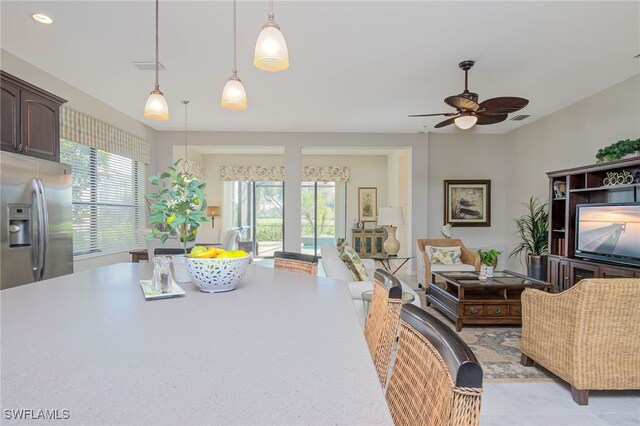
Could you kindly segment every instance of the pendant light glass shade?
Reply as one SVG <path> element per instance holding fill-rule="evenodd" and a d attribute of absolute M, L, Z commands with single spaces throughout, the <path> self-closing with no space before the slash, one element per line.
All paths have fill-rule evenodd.
<path fill-rule="evenodd" d="M 144 114 L 145 118 L 164 121 L 169 120 L 169 114 L 168 105 L 163 93 L 159 88 L 159 19 L 159 0 L 155 0 L 155 88 L 150 94 L 145 105 Z"/>
<path fill-rule="evenodd" d="M 229 79 L 223 89 L 221 100 L 221 105 L 223 109 L 238 111 L 245 110 L 247 107 L 247 96 L 243 85 L 240 79 L 232 75 Z"/>
<path fill-rule="evenodd" d="M 475 125 L 478 119 L 475 115 L 468 113 L 464 113 L 458 117 L 454 120 L 456 126 L 461 129 L 465 130 L 469 129 Z"/>
<path fill-rule="evenodd" d="M 160 120 L 164 121 L 169 120 L 169 116 L 168 105 L 164 96 L 162 92 L 158 90 L 152 91 L 147 100 L 144 111 L 144 117 L 149 119 Z"/>
<path fill-rule="evenodd" d="M 289 66 L 289 58 L 287 45 L 283 35 L 280 30 L 279 26 L 274 22 L 270 20 L 264 26 L 257 40 L 254 55 L 254 64 L 257 68 L 265 71 L 274 72 L 286 70 Z"/>

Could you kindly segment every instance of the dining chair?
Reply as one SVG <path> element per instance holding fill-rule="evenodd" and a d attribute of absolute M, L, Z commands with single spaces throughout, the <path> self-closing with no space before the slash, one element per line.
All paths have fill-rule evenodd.
<path fill-rule="evenodd" d="M 237 244 L 240 236 L 240 231 L 237 229 L 231 229 L 226 232 L 222 244 L 222 248 L 226 250 L 234 250 L 237 248 Z"/>
<path fill-rule="evenodd" d="M 318 260 L 317 256 L 298 253 L 280 251 L 276 251 L 274 254 L 274 269 L 301 273 L 309 275 L 317 275 Z"/>
<path fill-rule="evenodd" d="M 399 320 L 402 303 L 402 284 L 395 276 L 381 269 L 376 269 L 374 273 L 373 292 L 365 325 L 364 333 L 382 388 L 386 384 L 393 348 L 397 337 Z"/>
<path fill-rule="evenodd" d="M 387 389 L 386 397 L 395 425 L 479 425 L 483 373 L 477 359 L 471 350 L 453 330 L 421 308 L 411 304 L 402 306 L 400 317 L 400 334 L 395 361 Z"/>

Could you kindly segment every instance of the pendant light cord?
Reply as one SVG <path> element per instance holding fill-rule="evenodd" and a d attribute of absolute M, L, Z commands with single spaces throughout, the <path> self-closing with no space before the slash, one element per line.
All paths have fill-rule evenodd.
<path fill-rule="evenodd" d="M 236 55 L 236 51 L 237 47 L 236 46 L 236 0 L 234 0 L 233 3 L 233 76 L 235 77 L 237 76 Z"/>
<path fill-rule="evenodd" d="M 274 19 L 273 4 L 273 0 L 269 0 L 269 16 L 268 14 L 269 20 L 273 20 Z"/>
<path fill-rule="evenodd" d="M 187 144 L 188 134 L 187 130 L 188 128 L 188 112 L 187 112 L 189 101 L 187 100 L 180 101 L 184 104 L 185 108 L 185 116 L 184 139 L 184 155 L 183 170 L 185 173 L 189 173 L 190 169 L 188 162 L 188 142 Z"/>
<path fill-rule="evenodd" d="M 156 0 L 156 20 L 155 24 L 156 28 L 155 33 L 155 52 L 156 56 L 155 83 L 155 90 L 159 92 L 159 44 L 158 40 L 159 36 L 159 0 Z"/>

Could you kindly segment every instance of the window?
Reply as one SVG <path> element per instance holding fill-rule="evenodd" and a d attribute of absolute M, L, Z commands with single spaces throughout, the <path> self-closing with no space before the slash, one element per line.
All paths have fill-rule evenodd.
<path fill-rule="evenodd" d="M 80 256 L 94 254 L 105 254 L 133 249 L 142 245 L 142 239 L 140 232 L 144 219 L 144 180 L 145 172 L 143 163 L 81 144 L 62 139 L 61 144 L 61 162 L 71 164 L 73 177 L 72 190 L 73 234 L 74 256 Z"/>

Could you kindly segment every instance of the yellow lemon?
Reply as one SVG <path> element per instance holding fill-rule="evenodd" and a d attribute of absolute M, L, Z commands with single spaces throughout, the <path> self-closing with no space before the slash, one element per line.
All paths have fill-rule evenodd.
<path fill-rule="evenodd" d="M 166 222 L 169 226 L 176 218 L 176 215 L 174 214 L 171 215 L 167 218 Z"/>
<path fill-rule="evenodd" d="M 226 252 L 224 252 L 217 254 L 216 258 L 220 259 L 225 258 L 232 258 L 234 257 L 231 253 L 224 251 Z"/>
<path fill-rule="evenodd" d="M 200 201 L 198 197 L 197 197 L 193 199 L 193 204 L 195 205 L 199 205 L 200 203 Z"/>

